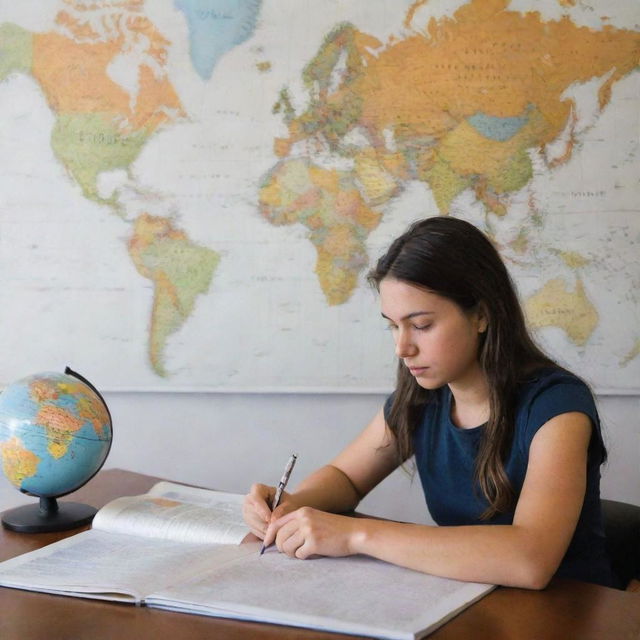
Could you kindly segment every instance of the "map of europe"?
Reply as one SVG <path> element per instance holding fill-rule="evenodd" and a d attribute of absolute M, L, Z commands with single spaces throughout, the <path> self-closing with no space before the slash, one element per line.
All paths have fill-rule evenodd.
<path fill-rule="evenodd" d="M 385 246 L 413 220 L 429 215 L 452 215 L 470 220 L 493 238 L 516 281 L 531 326 L 542 346 L 601 390 L 632 392 L 640 389 L 639 133 L 640 125 L 640 7 L 635 1 L 520 0 L 312 1 L 301 11 L 294 0 L 26 0 L 20 3 L 0 2 L 0 156 L 3 160 L 0 218 L 3 327 L 12 340 L 3 362 L 2 382 L 67 360 L 88 371 L 101 362 L 102 386 L 111 389 L 388 390 L 394 374 L 393 351 L 364 275 Z"/>

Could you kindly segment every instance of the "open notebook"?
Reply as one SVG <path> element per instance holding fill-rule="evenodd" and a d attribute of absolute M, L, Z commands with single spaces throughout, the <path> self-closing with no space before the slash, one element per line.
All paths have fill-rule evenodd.
<path fill-rule="evenodd" d="M 160 482 L 146 495 L 116 499 L 99 511 L 90 530 L 0 564 L 1 586 L 79 597 L 129 602 L 180 612 L 298 626 L 359 635 L 399 639 L 423 637 L 491 590 L 491 585 L 460 582 L 420 573 L 363 556 L 293 560 L 270 548 L 260 557 L 260 543 L 241 543 L 247 532 L 241 513 L 242 496 Z"/>

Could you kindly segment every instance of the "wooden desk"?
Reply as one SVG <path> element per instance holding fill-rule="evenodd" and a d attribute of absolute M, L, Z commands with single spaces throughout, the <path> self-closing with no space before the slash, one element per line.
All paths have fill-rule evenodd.
<path fill-rule="evenodd" d="M 122 638 L 188 640 L 217 638 L 271 640 L 353 640 L 353 636 L 271 625 L 226 620 L 154 610 L 134 606 L 0 588 L 0 639 L 5 640 L 118 640 Z M 575 638 L 582 640 L 640 640 L 640 595 L 567 580 L 556 580 L 543 592 L 506 588 L 498 588 L 429 636 L 430 640 L 566 640 Z M 103 471 L 86 486 L 68 498 L 101 507 L 114 497 L 144 493 L 159 479 L 120 470 Z M 0 528 L 0 561 L 38 548 L 81 530 L 50 534 L 20 534 Z"/>

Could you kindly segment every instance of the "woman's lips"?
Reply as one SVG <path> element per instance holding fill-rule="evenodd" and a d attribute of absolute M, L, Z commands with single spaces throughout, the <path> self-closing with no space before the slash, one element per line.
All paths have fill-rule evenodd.
<path fill-rule="evenodd" d="M 415 376 L 419 376 L 426 372 L 428 369 L 428 367 L 414 367 L 410 366 L 409 369 L 410 373 Z"/>

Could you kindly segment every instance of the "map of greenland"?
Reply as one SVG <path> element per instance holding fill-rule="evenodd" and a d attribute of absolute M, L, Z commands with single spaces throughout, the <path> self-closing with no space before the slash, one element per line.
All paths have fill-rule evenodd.
<path fill-rule="evenodd" d="M 263 0 L 175 0 L 175 7 L 185 15 L 189 29 L 190 53 L 193 67 L 203 80 L 209 80 L 218 61 L 230 50 L 246 41 L 254 33 Z"/>

